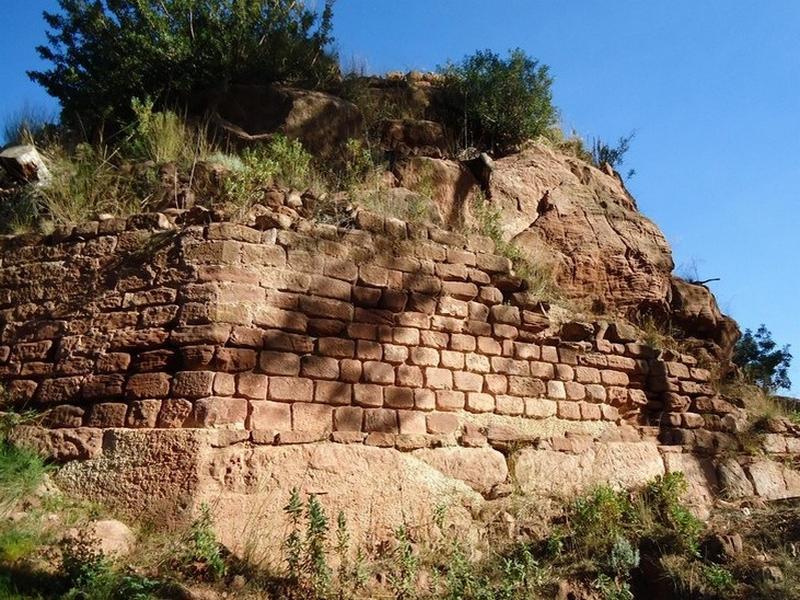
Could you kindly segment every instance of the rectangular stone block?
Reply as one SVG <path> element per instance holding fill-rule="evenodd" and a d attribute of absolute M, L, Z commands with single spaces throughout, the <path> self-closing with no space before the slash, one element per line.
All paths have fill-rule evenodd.
<path fill-rule="evenodd" d="M 258 400 L 265 400 L 267 396 L 268 379 L 265 375 L 253 373 L 241 373 L 237 375 L 237 394 L 249 399 Z"/>
<path fill-rule="evenodd" d="M 550 400 L 534 398 L 525 398 L 525 416 L 532 418 L 546 418 L 556 416 L 557 412 L 557 402 Z"/>
<path fill-rule="evenodd" d="M 436 396 L 436 409 L 444 411 L 452 411 L 463 410 L 465 406 L 465 392 L 445 390 L 439 390 L 435 392 Z"/>
<path fill-rule="evenodd" d="M 173 396 L 182 397 L 192 399 L 211 396 L 213 392 L 214 372 L 210 371 L 182 371 L 174 374 L 172 392 Z"/>
<path fill-rule="evenodd" d="M 120 428 L 125 426 L 125 418 L 129 407 L 123 403 L 100 403 L 92 406 L 90 411 L 86 420 L 86 426 L 100 428 Z"/>
<path fill-rule="evenodd" d="M 428 433 L 432 434 L 447 435 L 452 434 L 458 431 L 460 427 L 460 423 L 458 418 L 455 414 L 441 413 L 432 413 L 427 415 L 427 429 Z"/>
<path fill-rule="evenodd" d="M 481 392 L 483 389 L 483 376 L 477 374 L 464 371 L 455 371 L 453 374 L 453 378 L 455 389 L 460 391 Z"/>
<path fill-rule="evenodd" d="M 379 385 L 369 384 L 356 384 L 354 387 L 354 403 L 360 406 L 367 407 L 379 407 L 383 406 L 383 387 Z"/>
<path fill-rule="evenodd" d="M 466 397 L 466 405 L 465 407 L 467 411 L 476 413 L 491 412 L 495 411 L 495 399 L 493 395 L 485 393 L 469 392 Z"/>
<path fill-rule="evenodd" d="M 581 420 L 581 403 L 568 401 L 558 401 L 557 406 L 557 417 L 568 420 Z"/>
<path fill-rule="evenodd" d="M 363 423 L 363 408 L 348 406 L 346 407 L 340 407 L 335 409 L 333 415 L 334 431 L 361 432 Z"/>
<path fill-rule="evenodd" d="M 304 377 L 308 377 L 314 379 L 338 379 L 339 375 L 339 366 L 338 361 L 334 358 L 309 355 L 301 357 L 301 373 Z"/>
<path fill-rule="evenodd" d="M 397 411 L 389 409 L 379 408 L 370 408 L 364 410 L 364 428 L 366 432 L 398 433 L 399 429 Z"/>
<path fill-rule="evenodd" d="M 252 400 L 250 403 L 250 412 L 247 423 L 247 428 L 251 430 L 263 430 L 276 432 L 281 431 L 290 431 L 292 427 L 291 408 L 289 404 L 264 400 Z"/>
<path fill-rule="evenodd" d="M 392 364 L 373 361 L 367 361 L 363 363 L 363 375 L 364 379 L 367 383 L 390 384 L 394 383 L 395 379 L 395 373 Z"/>
<path fill-rule="evenodd" d="M 436 390 L 449 390 L 453 389 L 453 377 L 452 372 L 446 369 L 431 367 L 425 367 L 425 375 L 426 387 Z"/>
<path fill-rule="evenodd" d="M 311 402 L 313 397 L 313 381 L 307 378 L 275 376 L 269 378 L 268 393 L 268 399 L 287 402 Z"/>
<path fill-rule="evenodd" d="M 315 384 L 315 402 L 337 405 L 346 405 L 351 403 L 352 397 L 352 385 L 339 381 L 317 381 Z"/>
<path fill-rule="evenodd" d="M 414 393 L 411 388 L 390 386 L 384 389 L 384 405 L 390 408 L 403 409 L 409 409 L 414 407 Z"/>
<path fill-rule="evenodd" d="M 292 430 L 296 432 L 312 433 L 316 435 L 327 435 L 333 430 L 333 407 L 325 404 L 307 403 L 299 403 L 291 405 L 292 415 Z"/>
<path fill-rule="evenodd" d="M 222 398 L 213 397 L 202 399 L 195 402 L 191 419 L 193 427 L 210 428 L 222 426 L 244 428 L 245 422 L 248 415 L 248 400 L 241 398 Z"/>
<path fill-rule="evenodd" d="M 259 365 L 261 370 L 268 375 L 277 375 L 294 376 L 299 375 L 300 369 L 300 358 L 297 354 L 271 351 L 261 351 L 259 358 Z"/>
<path fill-rule="evenodd" d="M 130 399 L 154 399 L 168 397 L 170 390 L 170 378 L 168 374 L 164 373 L 142 373 L 130 376 L 127 382 L 126 389 L 126 396 Z"/>

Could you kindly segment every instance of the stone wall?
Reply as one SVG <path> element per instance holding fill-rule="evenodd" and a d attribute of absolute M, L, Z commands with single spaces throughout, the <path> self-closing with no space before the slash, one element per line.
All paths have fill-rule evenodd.
<path fill-rule="evenodd" d="M 216 446 L 247 444 L 254 447 L 331 442 L 393 448 L 420 456 L 423 449 L 448 447 L 493 448 L 507 455 L 525 447 L 525 471 L 511 474 L 534 490 L 544 484 L 532 474 L 572 468 L 616 474 L 624 483 L 627 466 L 613 448 L 636 448 L 630 460 L 640 462 L 642 479 L 680 462 L 675 456 L 739 451 L 744 410 L 716 393 L 709 375 L 691 356 L 653 349 L 636 340 L 636 330 L 623 323 L 553 322 L 546 304 L 526 293 L 524 282 L 512 274 L 509 259 L 495 254 L 492 241 L 482 237 L 409 224 L 360 211 L 349 228 L 298 221 L 293 230 L 274 228 L 275 218 L 259 219 L 254 227 L 223 222 L 190 223 L 197 213 L 152 214 L 88 223 L 47 236 L 4 237 L 0 275 L 0 375 L 12 404 L 42 413 L 38 426 L 20 428 L 16 434 L 59 460 L 96 458 L 111 448 L 122 430 L 214 429 Z M 765 438 L 765 451 L 784 454 L 798 451 L 797 432 L 785 428 Z M 441 452 L 422 458 L 443 472 L 458 471 Z M 505 465 L 491 485 L 471 485 L 486 495 L 506 480 Z M 653 443 L 643 455 L 640 442 Z"/>

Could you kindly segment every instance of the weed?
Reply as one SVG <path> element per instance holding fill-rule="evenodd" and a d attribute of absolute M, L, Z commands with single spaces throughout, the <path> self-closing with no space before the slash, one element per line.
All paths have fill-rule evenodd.
<path fill-rule="evenodd" d="M 640 554 L 638 549 L 633 546 L 629 540 L 621 535 L 617 535 L 612 546 L 608 559 L 608 567 L 610 571 L 619 577 L 628 575 L 631 570 L 638 567 L 640 562 Z"/>
<path fill-rule="evenodd" d="M 48 469 L 41 457 L 33 451 L 14 445 L 4 439 L 0 441 L 0 514 L 7 512 L 15 503 L 31 493 L 41 484 Z"/>
<path fill-rule="evenodd" d="M 115 163 L 118 157 L 118 151 L 94 147 L 88 144 L 79 144 L 74 153 L 69 157 L 62 147 L 50 147 L 46 152 L 50 167 L 50 180 L 36 190 L 40 214 L 59 224 L 77 223 L 88 220 L 100 213 L 109 213 L 118 216 L 127 216 L 140 211 L 147 201 L 148 180 L 137 178 L 119 168 Z"/>
<path fill-rule="evenodd" d="M 688 510 L 681 502 L 683 496 L 686 492 L 688 486 L 684 475 L 678 471 L 657 477 L 646 486 L 643 495 L 648 506 L 655 516 L 656 520 L 664 526 L 666 530 L 665 541 L 672 547 L 679 551 L 694 555 L 698 555 L 700 537 L 704 529 L 703 523 Z"/>
<path fill-rule="evenodd" d="M 735 581 L 732 573 L 727 569 L 720 565 L 712 563 L 704 566 L 702 572 L 703 579 L 706 586 L 715 593 L 721 595 L 728 593 L 735 587 Z"/>
<path fill-rule="evenodd" d="M 627 581 L 612 578 L 604 574 L 600 574 L 594 581 L 594 587 L 600 594 L 603 600 L 633 600 L 634 596 Z"/>
<path fill-rule="evenodd" d="M 569 519 L 572 535 L 570 540 L 573 550 L 580 556 L 587 558 L 594 556 L 604 556 L 608 554 L 624 527 L 626 515 L 630 512 L 630 504 L 626 495 L 607 486 L 598 486 L 574 502 Z"/>
<path fill-rule="evenodd" d="M 307 528 L 304 542 L 305 558 L 303 562 L 303 570 L 307 580 L 307 585 L 317 597 L 324 597 L 329 593 L 331 582 L 331 573 L 326 557 L 326 551 L 328 527 L 328 520 L 316 496 L 312 494 L 308 498 L 306 509 Z"/>
<path fill-rule="evenodd" d="M 284 508 L 284 512 L 288 515 L 291 529 L 284 543 L 284 548 L 289 575 L 292 580 L 298 581 L 300 576 L 300 571 L 301 559 L 303 548 L 300 527 L 303 511 L 303 506 L 297 488 L 292 488 L 288 504 Z"/>
<path fill-rule="evenodd" d="M 311 156 L 303 147 L 300 141 L 292 140 L 282 135 L 276 135 L 269 143 L 246 149 L 241 156 L 242 168 L 235 171 L 224 182 L 224 198 L 230 205 L 244 211 L 248 209 L 254 204 L 261 202 L 267 189 L 275 184 L 298 189 L 305 189 L 312 186 L 316 175 L 313 170 Z"/>
<path fill-rule="evenodd" d="M 20 523 L 14 522 L 0 524 L 0 562 L 13 563 L 31 554 L 42 544 L 43 538 L 41 529 L 29 522 Z"/>
<path fill-rule="evenodd" d="M 192 523 L 181 544 L 181 551 L 178 558 L 180 564 L 190 567 L 196 573 L 208 579 L 217 580 L 223 577 L 226 572 L 226 565 L 221 552 L 221 547 L 213 530 L 213 519 L 209 505 L 203 504 L 200 508 L 200 514 Z"/>
<path fill-rule="evenodd" d="M 419 560 L 414 550 L 407 527 L 403 524 L 395 532 L 395 540 L 397 545 L 392 555 L 392 562 L 393 570 L 388 576 L 388 582 L 396 600 L 411 600 L 417 597 L 416 585 L 419 566 Z"/>

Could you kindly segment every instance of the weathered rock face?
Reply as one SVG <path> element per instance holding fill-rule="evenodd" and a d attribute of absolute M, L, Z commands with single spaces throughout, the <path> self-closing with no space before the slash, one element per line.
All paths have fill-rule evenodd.
<path fill-rule="evenodd" d="M 300 140 L 311 153 L 326 158 L 333 158 L 348 139 L 360 137 L 362 129 L 362 115 L 356 106 L 338 97 L 326 93 L 279 86 L 235 85 L 223 96 L 213 100 L 212 104 L 224 131 L 235 141 L 246 143 L 266 139 L 275 133 L 281 133 Z"/>
<path fill-rule="evenodd" d="M 544 145 L 535 144 L 522 152 L 495 161 L 491 184 L 492 201 L 502 208 L 504 233 L 524 250 L 538 257 L 551 257 L 555 261 L 558 283 L 569 296 L 588 299 L 608 308 L 667 310 L 673 262 L 669 245 L 658 227 L 638 212 L 635 202 L 618 177 L 603 172 L 578 159 L 557 153 Z"/>
<path fill-rule="evenodd" d="M 694 337 L 707 341 L 705 350 L 715 359 L 724 361 L 729 360 L 735 344 L 739 338 L 740 332 L 738 326 L 735 321 L 721 312 L 714 296 L 709 289 L 702 285 L 690 283 L 679 278 L 673 276 L 671 287 L 670 300 L 671 318 L 674 325 L 689 333 Z"/>
<path fill-rule="evenodd" d="M 469 218 L 469 208 L 477 188 L 477 181 L 470 171 L 458 162 L 427 157 L 416 157 L 397 164 L 395 171 L 400 185 L 431 195 L 438 210 L 440 222 L 451 228 L 460 228 Z"/>

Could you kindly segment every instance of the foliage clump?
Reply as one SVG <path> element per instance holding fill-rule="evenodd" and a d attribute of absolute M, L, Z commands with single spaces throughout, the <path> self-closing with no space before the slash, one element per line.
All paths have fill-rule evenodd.
<path fill-rule="evenodd" d="M 489 50 L 478 51 L 457 63 L 450 63 L 441 69 L 444 76 L 445 86 L 451 97 L 450 101 L 457 109 L 453 116 L 464 147 L 473 147 L 501 154 L 506 153 L 525 140 L 533 139 L 545 133 L 555 122 L 557 113 L 552 101 L 552 81 L 548 67 L 531 58 L 522 49 L 515 49 L 505 58 Z"/>
<path fill-rule="evenodd" d="M 779 347 L 773 339 L 770 331 L 763 324 L 754 332 L 747 328 L 735 347 L 733 361 L 740 368 L 745 379 L 760 387 L 766 393 L 773 393 L 780 389 L 790 389 L 791 383 L 788 372 L 792 359 L 789 346 Z"/>
<path fill-rule="evenodd" d="M 217 0 L 211 3 L 192 0 L 59 0 L 59 11 L 44 13 L 49 28 L 48 45 L 38 47 L 39 56 L 50 64 L 50 69 L 29 72 L 29 76 L 60 102 L 63 109 L 62 121 L 77 130 L 98 134 L 109 126 L 115 132 L 131 121 L 130 98 L 146 96 L 157 99 L 159 105 L 183 105 L 202 94 L 225 89 L 231 83 L 255 84 L 281 82 L 317 87 L 327 84 L 338 72 L 338 61 L 332 49 L 332 0 L 327 0 L 320 11 L 309 8 L 308 4 L 291 0 Z"/>

